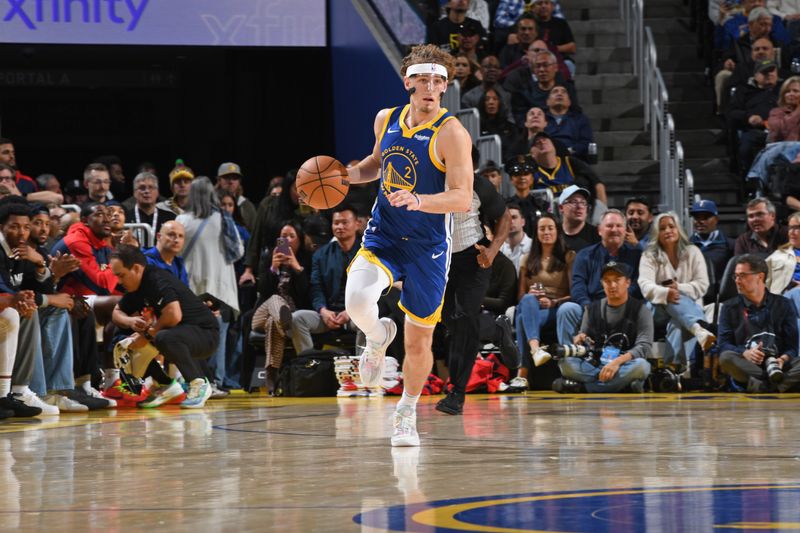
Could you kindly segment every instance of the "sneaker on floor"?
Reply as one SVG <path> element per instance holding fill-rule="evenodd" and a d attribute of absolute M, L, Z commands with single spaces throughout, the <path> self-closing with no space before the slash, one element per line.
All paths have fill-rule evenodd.
<path fill-rule="evenodd" d="M 396 336 L 397 331 L 397 327 L 395 323 L 392 319 L 386 317 L 379 320 L 383 323 L 386 331 L 386 340 L 382 343 L 378 343 L 367 340 L 365 348 L 360 357 L 359 364 L 359 371 L 362 384 L 367 387 L 376 387 L 380 385 L 382 380 L 385 366 L 385 354 L 386 350 Z"/>
<path fill-rule="evenodd" d="M 420 440 L 416 428 L 416 410 L 405 408 L 400 409 L 393 414 L 393 433 L 391 439 L 391 444 L 393 447 L 414 446 L 420 446 Z"/>
<path fill-rule="evenodd" d="M 93 397 L 86 393 L 83 387 L 77 387 L 71 390 L 60 391 L 59 393 L 78 403 L 87 407 L 89 411 L 104 409 L 108 408 L 110 400 L 101 397 L 99 398 Z"/>
<path fill-rule="evenodd" d="M 221 388 L 214 383 L 211 383 L 210 386 L 211 393 L 210 398 L 213 399 L 217 399 L 224 398 L 230 395 L 229 391 Z"/>
<path fill-rule="evenodd" d="M 516 389 L 527 390 L 529 386 L 528 381 L 525 377 L 518 376 L 514 378 L 509 382 L 509 387 Z"/>
<path fill-rule="evenodd" d="M 41 399 L 49 405 L 57 407 L 60 412 L 70 412 L 74 413 L 81 412 L 88 412 L 89 408 L 86 406 L 60 394 L 53 393 L 45 396 Z"/>
<path fill-rule="evenodd" d="M 640 394 L 644 392 L 644 380 L 633 380 L 629 385 L 630 391 L 633 393 Z"/>
<path fill-rule="evenodd" d="M 25 392 L 16 397 L 22 402 L 29 407 L 41 409 L 41 415 L 58 415 L 59 411 L 58 407 L 44 402 L 34 392 L 28 389 Z M 27 415 L 31 417 L 35 415 Z"/>
<path fill-rule="evenodd" d="M 139 403 L 139 407 L 146 408 L 155 408 L 165 404 L 174 403 L 180 397 L 180 404 L 187 397 L 182 387 L 177 381 L 173 380 L 169 385 L 160 385 L 151 389 L 150 394 L 147 399 Z"/>
<path fill-rule="evenodd" d="M 75 389 L 80 389 L 87 395 L 93 398 L 105 400 L 108 403 L 107 408 L 112 408 L 117 406 L 116 401 L 113 399 L 104 397 L 101 392 L 96 389 L 92 386 L 90 381 L 86 381 L 80 386 Z"/>
<path fill-rule="evenodd" d="M 452 415 L 458 415 L 463 413 L 464 396 L 452 392 L 447 394 L 447 396 L 436 403 L 435 410 Z"/>
<path fill-rule="evenodd" d="M 535 366 L 538 367 L 542 365 L 551 360 L 552 357 L 550 353 L 545 350 L 539 347 L 532 357 Z"/>
<path fill-rule="evenodd" d="M 579 382 L 568 379 L 562 377 L 557 379 L 553 381 L 552 386 L 553 391 L 563 394 L 565 393 L 572 394 L 584 392 L 583 385 Z"/>
<path fill-rule="evenodd" d="M 21 395 L 12 393 L 9 393 L 7 396 L 0 398 L 0 410 L 13 413 L 9 416 L 16 417 L 32 417 L 42 414 L 43 410 L 38 407 L 33 407 L 28 405 L 21 400 Z"/>
<path fill-rule="evenodd" d="M 180 404 L 182 408 L 194 408 L 196 409 L 203 408 L 207 400 L 211 397 L 212 391 L 210 383 L 205 378 L 197 378 L 189 383 L 189 390 L 184 401 Z"/>
<path fill-rule="evenodd" d="M 143 384 L 139 393 L 134 392 L 124 383 L 118 379 L 113 386 L 102 393 L 104 397 L 116 400 L 117 407 L 124 408 L 137 407 L 139 402 L 146 400 L 149 395 L 149 389 L 147 385 Z"/>

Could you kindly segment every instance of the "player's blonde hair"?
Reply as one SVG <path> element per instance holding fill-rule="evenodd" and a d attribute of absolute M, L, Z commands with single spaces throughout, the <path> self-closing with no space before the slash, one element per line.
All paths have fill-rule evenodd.
<path fill-rule="evenodd" d="M 455 61 L 452 55 L 433 44 L 415 45 L 411 50 L 409 54 L 403 59 L 401 67 L 401 75 L 405 77 L 408 67 L 415 64 L 434 63 L 444 66 L 447 70 L 448 74 L 448 80 L 452 80 L 455 73 Z"/>

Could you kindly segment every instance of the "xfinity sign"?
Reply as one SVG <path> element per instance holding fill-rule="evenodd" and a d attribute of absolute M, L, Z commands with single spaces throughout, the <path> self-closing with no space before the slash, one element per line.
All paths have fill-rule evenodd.
<path fill-rule="evenodd" d="M 246 46 L 326 46 L 326 11 L 325 0 L 0 0 L 0 43 L 15 43 L 157 45 Z"/>

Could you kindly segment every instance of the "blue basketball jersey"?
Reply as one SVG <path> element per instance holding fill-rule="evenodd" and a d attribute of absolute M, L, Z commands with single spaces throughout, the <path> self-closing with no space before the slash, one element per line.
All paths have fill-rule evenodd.
<path fill-rule="evenodd" d="M 556 166 L 550 173 L 539 166 L 533 175 L 533 189 L 542 189 L 549 188 L 556 197 L 566 188 L 574 183 L 574 173 L 568 158 L 564 157 L 558 157 Z"/>
<path fill-rule="evenodd" d="M 368 248 L 385 248 L 401 241 L 424 245 L 443 243 L 449 238 L 450 215 L 432 214 L 419 211 L 409 211 L 404 207 L 399 208 L 391 206 L 386 196 L 392 192 L 403 189 L 419 194 L 437 194 L 445 191 L 445 165 L 438 157 L 435 150 L 435 141 L 440 129 L 445 122 L 455 118 L 443 108 L 432 121 L 409 129 L 404 122 L 410 105 L 391 109 L 383 126 L 379 142 L 381 154 L 380 189 L 372 213 L 372 217 L 365 231 L 363 244 Z"/>

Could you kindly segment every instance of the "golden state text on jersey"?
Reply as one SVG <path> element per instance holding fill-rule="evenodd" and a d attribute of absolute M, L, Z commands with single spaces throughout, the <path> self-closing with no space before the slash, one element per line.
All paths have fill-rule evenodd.
<path fill-rule="evenodd" d="M 387 198 L 388 194 L 403 189 L 421 195 L 435 194 L 445 191 L 445 165 L 436 153 L 436 140 L 441 127 L 454 117 L 443 108 L 433 120 L 413 128 L 408 128 L 405 121 L 410 105 L 391 109 L 384 123 L 379 141 L 380 145 L 381 163 L 380 191 L 372 211 L 372 216 L 364 235 L 364 245 L 372 250 L 392 246 L 400 240 L 422 245 L 444 243 L 449 237 L 450 215 L 424 213 L 391 206 Z"/>

